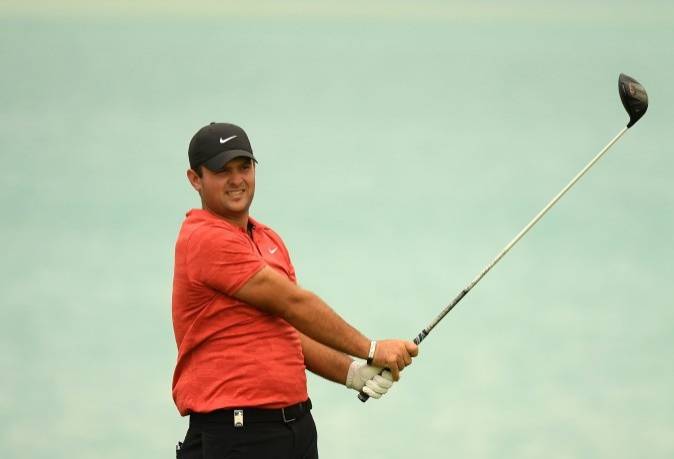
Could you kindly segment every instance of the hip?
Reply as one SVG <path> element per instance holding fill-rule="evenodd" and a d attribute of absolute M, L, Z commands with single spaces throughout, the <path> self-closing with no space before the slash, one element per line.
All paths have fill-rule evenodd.
<path fill-rule="evenodd" d="M 282 409 L 269 410 L 254 408 L 245 408 L 238 410 L 219 410 L 209 413 L 191 415 L 189 428 L 183 442 L 179 443 L 176 457 L 180 459 L 213 458 L 259 458 L 296 459 L 314 459 L 318 457 L 317 446 L 317 431 L 311 412 L 311 401 L 308 401 Z"/>

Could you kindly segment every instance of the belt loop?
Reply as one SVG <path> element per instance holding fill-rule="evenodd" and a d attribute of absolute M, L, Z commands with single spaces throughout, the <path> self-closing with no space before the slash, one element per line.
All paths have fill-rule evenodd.
<path fill-rule="evenodd" d="M 287 424 L 288 423 L 296 420 L 296 418 L 293 418 L 289 419 L 286 417 L 285 410 L 286 409 L 282 408 L 281 409 L 282 414 L 283 422 Z"/>

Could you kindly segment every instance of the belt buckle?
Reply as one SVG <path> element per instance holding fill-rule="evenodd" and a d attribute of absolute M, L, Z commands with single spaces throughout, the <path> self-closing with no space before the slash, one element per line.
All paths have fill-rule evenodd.
<path fill-rule="evenodd" d="M 287 424 L 288 423 L 296 420 L 296 418 L 289 419 L 286 417 L 285 410 L 286 409 L 282 408 L 281 409 L 282 414 L 283 422 Z"/>

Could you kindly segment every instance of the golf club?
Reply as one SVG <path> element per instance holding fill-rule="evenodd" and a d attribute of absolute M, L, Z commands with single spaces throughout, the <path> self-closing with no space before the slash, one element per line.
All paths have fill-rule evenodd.
<path fill-rule="evenodd" d="M 414 338 L 414 342 L 418 345 L 426 338 L 431 331 L 466 295 L 505 255 L 547 212 L 620 138 L 620 137 L 644 115 L 648 106 L 648 96 L 642 85 L 633 78 L 621 73 L 619 77 L 618 86 L 621 101 L 630 118 L 628 124 L 591 160 L 555 197 L 528 223 L 482 271 L 443 309 L 437 317 Z M 370 397 L 362 391 L 357 396 L 363 403 Z"/>

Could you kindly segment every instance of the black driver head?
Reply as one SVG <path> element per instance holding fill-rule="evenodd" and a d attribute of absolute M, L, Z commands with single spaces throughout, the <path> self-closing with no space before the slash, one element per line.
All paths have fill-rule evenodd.
<path fill-rule="evenodd" d="M 621 73 L 619 77 L 619 92 L 622 103 L 630 118 L 629 122 L 627 125 L 628 129 L 635 124 L 645 113 L 648 107 L 648 96 L 643 86 L 636 80 L 626 75 Z"/>

